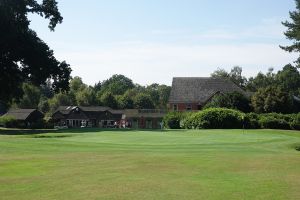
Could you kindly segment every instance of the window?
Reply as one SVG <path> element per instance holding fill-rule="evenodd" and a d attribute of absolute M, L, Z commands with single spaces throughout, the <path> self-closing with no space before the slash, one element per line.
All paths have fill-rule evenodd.
<path fill-rule="evenodd" d="M 187 104 L 186 107 L 187 112 L 188 111 L 192 110 L 192 105 L 191 104 Z"/>
<path fill-rule="evenodd" d="M 177 104 L 174 104 L 173 107 L 173 111 L 177 111 L 178 109 L 178 108 Z"/>

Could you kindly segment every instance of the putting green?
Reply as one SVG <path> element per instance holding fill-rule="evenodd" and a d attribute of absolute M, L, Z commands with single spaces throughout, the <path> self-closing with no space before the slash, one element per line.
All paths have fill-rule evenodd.
<path fill-rule="evenodd" d="M 300 152 L 295 149 L 300 146 L 300 132 L 292 131 L 266 130 L 208 130 L 140 131 L 126 131 L 110 130 L 83 129 L 79 130 L 66 130 L 60 133 L 49 133 L 25 135 L 5 135 L 4 131 L 0 132 L 0 200 L 29 200 L 36 199 L 40 200 L 85 199 L 182 199 L 202 199 L 206 200 L 215 199 L 252 199 L 283 199 L 300 199 Z"/>

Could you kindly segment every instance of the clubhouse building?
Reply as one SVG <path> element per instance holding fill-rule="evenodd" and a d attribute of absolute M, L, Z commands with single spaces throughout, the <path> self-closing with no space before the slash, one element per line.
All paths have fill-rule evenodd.
<path fill-rule="evenodd" d="M 148 109 L 137 109 L 115 110 L 108 107 L 98 106 L 91 107 L 75 106 L 60 106 L 52 116 L 52 119 L 56 127 L 67 127 L 71 128 L 86 127 L 112 128 L 126 128 L 136 128 L 145 129 L 143 128 L 152 129 L 161 128 L 161 123 L 166 111 L 162 110 Z"/>

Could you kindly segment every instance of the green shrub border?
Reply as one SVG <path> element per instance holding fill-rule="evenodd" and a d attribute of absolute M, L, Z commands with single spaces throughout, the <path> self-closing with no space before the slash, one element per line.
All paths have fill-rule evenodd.
<path fill-rule="evenodd" d="M 164 118 L 164 122 L 165 128 L 174 129 L 237 129 L 241 128 L 250 129 L 273 129 L 296 130 L 300 130 L 300 113 L 296 114 L 267 113 L 262 114 L 252 113 L 244 113 L 240 111 L 231 109 L 223 108 L 209 108 L 200 111 L 194 112 L 171 112 L 167 114 Z"/>

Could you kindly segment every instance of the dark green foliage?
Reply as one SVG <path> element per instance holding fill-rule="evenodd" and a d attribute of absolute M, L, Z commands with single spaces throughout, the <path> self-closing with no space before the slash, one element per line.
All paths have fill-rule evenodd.
<path fill-rule="evenodd" d="M 24 83 L 22 87 L 23 93 L 23 95 L 18 104 L 19 109 L 20 108 L 25 108 L 23 109 L 30 108 L 37 108 L 39 104 L 41 96 L 41 92 L 40 88 L 28 83 Z"/>
<path fill-rule="evenodd" d="M 29 28 L 29 23 L 28 14 L 30 13 L 37 14 L 45 18 L 50 20 L 49 27 L 53 31 L 57 23 L 62 23 L 62 18 L 58 10 L 56 0 L 43 0 L 41 4 L 34 0 L 29 1 L 25 0 L 1 0 L 0 3 L 0 82 L 0 102 L 5 103 L 10 102 L 13 98 L 17 99 L 22 96 L 22 82 L 30 82 L 37 86 L 44 84 L 47 79 L 51 79 L 53 90 L 58 91 L 61 89 L 68 89 L 68 83 L 71 71 L 69 65 L 65 62 L 59 62 L 54 56 L 53 52 L 44 41 L 41 40 L 34 31 Z"/>
<path fill-rule="evenodd" d="M 244 114 L 242 112 L 230 109 L 224 108 L 210 108 L 199 112 L 191 114 L 192 115 L 187 116 L 183 123 L 183 127 L 190 129 L 203 129 L 201 128 L 207 129 L 211 128 L 212 129 L 227 129 L 242 128 L 243 126 L 243 118 Z"/>
<path fill-rule="evenodd" d="M 163 120 L 164 126 L 164 127 L 172 129 L 180 129 L 181 127 L 181 122 L 185 117 L 186 114 L 185 113 L 177 112 L 171 112 L 167 114 L 166 114 Z"/>
<path fill-rule="evenodd" d="M 145 94 L 141 93 L 137 95 L 134 100 L 134 107 L 138 109 L 154 109 L 155 107 L 150 95 Z"/>
<path fill-rule="evenodd" d="M 255 113 L 246 113 L 244 116 L 243 124 L 244 128 L 249 129 L 256 129 L 261 128 L 259 122 L 259 115 Z"/>
<path fill-rule="evenodd" d="M 296 4 L 296 10 L 291 12 L 290 13 L 291 22 L 287 21 L 286 21 L 282 23 L 286 28 L 287 26 L 287 31 L 284 33 L 287 39 L 291 40 L 293 43 L 292 45 L 288 46 L 281 46 L 281 48 L 289 52 L 295 52 L 299 53 L 300 51 L 300 39 L 299 35 L 300 31 L 300 0 L 295 0 Z M 300 58 L 297 59 L 298 64 L 299 64 Z"/>
<path fill-rule="evenodd" d="M 65 93 L 61 92 L 56 94 L 55 94 L 53 98 L 49 99 L 48 104 L 49 102 L 49 107 L 50 113 L 54 113 L 55 110 L 60 106 L 65 106 L 74 105 L 72 99 Z"/>
<path fill-rule="evenodd" d="M 10 116 L 1 116 L 0 119 L 0 126 L 2 126 L 8 128 L 13 128 L 17 126 L 17 121 L 14 117 Z"/>
<path fill-rule="evenodd" d="M 276 81 L 284 90 L 289 92 L 295 95 L 298 95 L 299 93 L 300 81 L 300 74 L 297 68 L 291 65 L 292 64 L 287 64 L 289 65 L 284 66 L 282 70 L 278 71 L 277 75 L 276 76 Z"/>
<path fill-rule="evenodd" d="M 112 93 L 108 92 L 104 93 L 101 97 L 101 102 L 103 106 L 107 106 L 111 108 L 116 109 L 118 108 L 118 103 L 116 99 L 115 98 Z"/>
<path fill-rule="evenodd" d="M 298 113 L 298 114 L 294 116 L 293 121 L 290 122 L 291 129 L 298 130 L 300 130 L 300 113 Z"/>
<path fill-rule="evenodd" d="M 124 94 L 127 90 L 134 88 L 134 85 L 131 79 L 128 78 L 123 75 L 114 74 L 111 78 L 102 82 L 101 87 L 101 93 L 109 92 L 113 94 L 114 95 L 120 95 Z"/>
<path fill-rule="evenodd" d="M 255 112 L 260 113 L 268 113 L 273 112 L 284 113 L 288 113 L 292 112 L 293 106 L 293 100 L 291 95 L 283 90 L 282 88 L 274 86 L 267 86 L 269 87 L 259 89 L 252 97 L 251 102 Z"/>
<path fill-rule="evenodd" d="M 121 96 L 118 98 L 118 102 L 119 108 L 124 109 L 133 109 L 134 107 L 134 101 L 130 96 L 129 94 L 125 93 L 125 94 Z"/>
<path fill-rule="evenodd" d="M 97 105 L 96 95 L 93 89 L 94 88 L 89 87 L 85 87 L 85 88 L 77 92 L 75 96 L 77 104 L 77 105 L 82 106 L 90 106 Z"/>
<path fill-rule="evenodd" d="M 272 117 L 261 117 L 259 121 L 259 123 L 261 127 L 261 128 L 270 129 L 290 129 L 290 125 L 287 121 L 283 119 L 279 119 Z"/>
<path fill-rule="evenodd" d="M 255 92 L 259 89 L 261 88 L 265 88 L 269 86 L 276 85 L 276 82 L 275 78 L 276 74 L 273 73 L 274 68 L 269 68 L 268 72 L 265 74 L 264 74 L 261 72 L 258 73 L 256 77 L 250 77 L 246 85 L 246 90 L 253 92 Z"/>
<path fill-rule="evenodd" d="M 238 110 L 245 112 L 250 112 L 251 110 L 250 103 L 249 99 L 242 94 L 237 92 L 233 92 L 233 93 L 220 94 L 213 97 L 211 101 L 209 103 L 205 105 L 205 108 L 226 108 Z"/>

